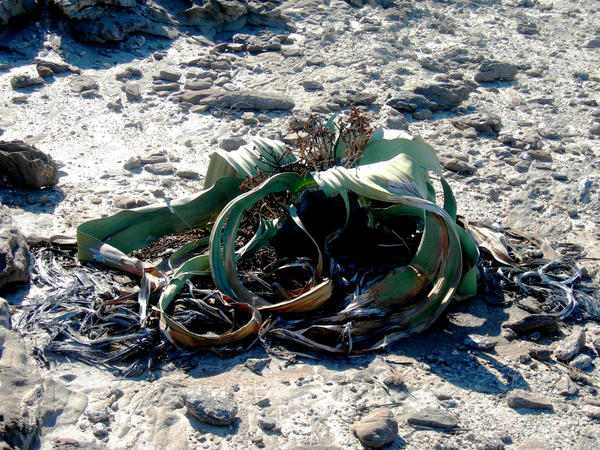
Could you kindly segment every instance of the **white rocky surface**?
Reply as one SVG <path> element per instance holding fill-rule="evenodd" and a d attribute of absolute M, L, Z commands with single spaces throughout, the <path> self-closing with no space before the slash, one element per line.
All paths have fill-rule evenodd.
<path fill-rule="evenodd" d="M 271 34 L 252 39 L 234 34 L 258 34 L 259 29 L 247 27 L 204 34 L 176 19 L 182 8 L 174 2 L 161 2 L 179 36 L 171 40 L 133 33 L 117 44 L 93 46 L 74 40 L 66 25 L 52 21 L 43 14 L 30 23 L 0 28 L 0 140 L 24 140 L 61 163 L 58 186 L 38 191 L 23 190 L 0 178 L 0 201 L 9 207 L 20 230 L 29 238 L 72 235 L 80 222 L 114 213 L 118 207 L 140 206 L 193 193 L 200 189 L 211 150 L 259 135 L 283 137 L 290 111 L 245 111 L 179 101 L 183 92 L 208 89 L 253 90 L 293 100 L 291 113 L 339 111 L 353 100 L 366 105 L 375 116 L 384 110 L 388 121 L 421 136 L 437 149 L 458 199 L 460 214 L 539 232 L 555 242 L 572 242 L 584 246 L 590 258 L 599 258 L 600 177 L 599 36 L 600 11 L 594 1 L 544 0 L 397 1 L 387 9 L 374 2 L 330 0 L 285 0 L 279 7 L 291 25 L 272 19 Z M 351 426 L 378 408 L 388 408 L 398 424 L 398 435 L 389 448 L 532 448 L 532 442 L 554 449 L 598 448 L 598 355 L 588 346 L 578 350 L 593 360 L 586 370 L 588 383 L 569 380 L 569 369 L 552 357 L 549 363 L 530 358 L 530 348 L 554 350 L 559 344 L 539 333 L 522 340 L 509 340 L 500 325 L 525 314 L 516 307 L 503 308 L 477 300 L 457 305 L 436 329 L 390 347 L 387 353 L 343 359 L 304 360 L 290 365 L 275 359 L 257 375 L 244 364 L 247 358 L 265 358 L 260 348 L 230 359 L 201 354 L 189 370 L 169 366 L 136 379 L 115 377 L 103 369 L 56 358 L 34 372 L 13 332 L 3 329 L 0 370 L 4 371 L 16 357 L 21 371 L 33 373 L 21 391 L 11 393 L 28 414 L 23 426 L 38 430 L 41 448 L 97 447 L 102 448 L 308 448 L 362 448 Z M 237 416 L 230 426 L 208 425 L 188 414 L 183 396 L 201 386 L 237 404 Z M 407 419 L 425 411 L 440 411 L 459 422 L 454 432 L 408 424 Z M 508 393 L 521 388 L 551 404 L 552 410 L 513 409 L 507 401 Z M 589 344 L 600 338 L 600 326 L 591 323 L 561 325 L 564 336 L 584 329 Z M 14 88 L 10 80 L 23 74 L 45 77 L 42 85 Z M 469 336 L 488 336 L 495 344 L 494 349 L 464 344 Z M 15 306 L 28 292 L 19 288 L 2 293 Z M 401 115 L 385 105 L 412 104 L 418 98 L 418 107 Z M 592 259 L 580 261 L 597 282 L 598 263 Z M 492 60 L 513 65 L 515 69 L 490 65 Z"/>

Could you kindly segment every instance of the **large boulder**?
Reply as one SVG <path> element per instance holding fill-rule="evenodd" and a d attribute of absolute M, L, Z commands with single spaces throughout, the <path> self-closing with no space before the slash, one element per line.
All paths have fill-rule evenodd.
<path fill-rule="evenodd" d="M 5 207 L 0 206 L 0 290 L 6 285 L 17 283 L 27 283 L 29 280 L 29 272 L 30 258 L 28 245 L 24 237 L 16 227 L 13 221 L 9 210 Z"/>
<path fill-rule="evenodd" d="M 0 0 L 0 26 L 8 23 L 11 18 L 17 16 L 26 14 L 31 12 L 37 5 L 37 0 Z"/>
<path fill-rule="evenodd" d="M 58 183 L 58 167 L 51 157 L 43 152 L 38 150 L 33 146 L 20 141 L 0 141 L 0 173 L 5 173 L 14 182 L 21 185 L 32 188 L 39 188 L 53 186 Z"/>

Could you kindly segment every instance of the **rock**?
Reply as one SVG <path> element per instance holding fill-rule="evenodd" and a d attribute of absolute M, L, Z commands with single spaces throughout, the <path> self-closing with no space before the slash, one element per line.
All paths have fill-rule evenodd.
<path fill-rule="evenodd" d="M 468 176 L 473 174 L 477 170 L 466 162 L 455 158 L 439 158 L 444 168 L 448 170 Z"/>
<path fill-rule="evenodd" d="M 493 135 L 500 132 L 502 125 L 500 117 L 494 114 L 483 112 L 475 113 L 450 120 L 455 127 L 463 130 L 465 129 L 472 128 L 486 135 Z"/>
<path fill-rule="evenodd" d="M 32 188 L 39 188 L 53 186 L 58 183 L 58 169 L 57 165 L 50 156 L 38 150 L 34 147 L 21 141 L 0 141 L 0 173 L 5 173 L 14 182 Z"/>
<path fill-rule="evenodd" d="M 559 328 L 559 322 L 557 317 L 549 315 L 537 314 L 529 314 L 519 320 L 505 324 L 503 327 L 508 328 L 519 334 L 529 334 L 533 332 L 538 331 L 545 333 L 549 333 L 556 332 Z"/>
<path fill-rule="evenodd" d="M 246 144 L 246 140 L 244 138 L 240 137 L 226 137 L 228 138 L 223 138 L 219 143 L 220 148 L 227 151 L 237 150 L 241 146 Z"/>
<path fill-rule="evenodd" d="M 271 92 L 250 90 L 230 91 L 218 89 L 211 89 L 199 91 L 185 91 L 180 97 L 180 101 L 195 104 L 204 104 L 219 108 L 232 108 L 240 110 L 288 110 L 294 108 L 295 104 L 289 97 L 279 94 Z"/>
<path fill-rule="evenodd" d="M 519 389 L 515 389 L 506 396 L 507 405 L 513 408 L 524 408 L 544 410 L 553 410 L 553 405 L 545 397 L 538 395 Z"/>
<path fill-rule="evenodd" d="M 139 84 L 131 82 L 126 82 L 122 87 L 122 89 L 126 95 L 128 101 L 138 101 L 142 99 L 141 89 L 140 88 Z"/>
<path fill-rule="evenodd" d="M 392 412 L 388 409 L 381 408 L 374 411 L 352 426 L 352 430 L 363 445 L 375 448 L 380 448 L 393 442 L 396 438 L 398 431 L 398 427 L 397 423 L 394 419 Z"/>
<path fill-rule="evenodd" d="M 276 423 L 271 421 L 269 421 L 262 419 L 259 418 L 258 423 L 259 427 L 264 430 L 271 431 L 275 429 L 276 427 Z"/>
<path fill-rule="evenodd" d="M 29 359 L 26 348 L 19 336 L 5 328 L 0 328 L 0 399 L 0 448 L 32 448 L 39 444 L 39 428 L 41 423 L 40 410 L 43 392 L 40 374 L 34 362 Z"/>
<path fill-rule="evenodd" d="M 554 450 L 554 446 L 551 445 L 542 440 L 534 439 L 527 439 L 516 446 L 517 450 Z"/>
<path fill-rule="evenodd" d="M 530 35 L 539 34 L 538 26 L 534 23 L 521 23 L 517 25 L 517 32 L 524 35 Z"/>
<path fill-rule="evenodd" d="M 28 245 L 24 237 L 14 223 L 8 209 L 0 204 L 0 289 L 7 285 L 11 285 L 17 283 L 29 283 L 29 278 L 30 255 Z M 3 315 L 6 308 L 5 305 L 3 308 Z M 2 317 L 2 323 L 6 320 Z M 7 321 L 9 316 L 6 316 Z"/>
<path fill-rule="evenodd" d="M 250 358 L 245 361 L 244 366 L 253 372 L 258 375 L 262 375 L 263 370 L 270 362 L 270 358 Z"/>
<path fill-rule="evenodd" d="M 533 358 L 539 361 L 546 361 L 550 360 L 552 354 L 552 350 L 548 348 L 544 347 L 537 346 L 530 349 L 529 350 L 529 355 Z"/>
<path fill-rule="evenodd" d="M 417 110 L 412 113 L 413 118 L 416 120 L 427 120 L 432 119 L 433 115 L 431 110 L 427 108 L 423 108 Z"/>
<path fill-rule="evenodd" d="M 385 128 L 400 130 L 408 130 L 408 121 L 404 115 L 388 105 L 384 105 L 380 111 L 380 119 L 381 125 Z"/>
<path fill-rule="evenodd" d="M 116 79 L 121 80 L 123 80 L 131 78 L 140 78 L 144 75 L 143 74 L 142 70 L 136 67 L 131 66 L 127 66 L 124 70 L 120 72 L 115 75 Z"/>
<path fill-rule="evenodd" d="M 164 67 L 158 71 L 157 79 L 173 82 L 177 82 L 181 78 L 182 74 L 180 71 L 166 67 Z"/>
<path fill-rule="evenodd" d="M 590 48 L 595 49 L 600 48 L 600 37 L 596 37 L 588 41 L 585 46 L 586 48 Z"/>
<path fill-rule="evenodd" d="M 70 82 L 71 91 L 77 93 L 81 93 L 91 91 L 95 91 L 99 89 L 99 85 L 96 79 L 90 76 L 84 75 L 80 75 L 72 78 Z"/>
<path fill-rule="evenodd" d="M 281 48 L 281 55 L 285 57 L 292 57 L 303 56 L 304 52 L 299 46 L 295 45 L 286 45 Z"/>
<path fill-rule="evenodd" d="M 198 81 L 187 81 L 183 87 L 187 90 L 205 90 L 211 88 L 213 83 L 209 80 L 202 80 Z"/>
<path fill-rule="evenodd" d="M 157 163 L 155 164 L 149 164 L 144 166 L 144 170 L 155 175 L 170 175 L 174 173 L 176 169 L 169 163 Z"/>
<path fill-rule="evenodd" d="M 444 410 L 437 409 L 432 407 L 427 407 L 419 411 L 411 413 L 406 417 L 408 424 L 416 426 L 421 426 L 445 429 L 451 429 L 458 426 L 458 419 Z"/>
<path fill-rule="evenodd" d="M 10 310 L 8 302 L 4 299 L 5 298 L 0 297 L 0 328 L 4 328 L 9 329 L 11 328 L 10 317 Z M 1 215 L 1 210 L 0 213 Z"/>
<path fill-rule="evenodd" d="M 592 359 L 589 355 L 581 354 L 577 356 L 568 364 L 571 366 L 576 368 L 580 370 L 585 370 L 592 365 Z"/>
<path fill-rule="evenodd" d="M 590 134 L 594 136 L 600 136 L 600 124 L 594 124 L 590 129 Z"/>
<path fill-rule="evenodd" d="M 474 87 L 466 82 L 451 81 L 445 82 L 438 82 L 417 87 L 413 91 L 413 93 L 402 93 L 387 102 L 388 105 L 399 111 L 413 112 L 417 110 L 426 108 L 432 111 L 447 111 L 460 105 L 463 101 L 467 100 Z"/>
<path fill-rule="evenodd" d="M 188 412 L 201 421 L 209 424 L 225 426 L 229 425 L 235 420 L 238 409 L 235 401 L 231 398 L 223 397 L 219 397 L 204 389 L 201 388 L 196 391 L 184 396 L 184 402 Z"/>
<path fill-rule="evenodd" d="M 583 414 L 590 418 L 595 419 L 600 419 L 600 407 L 590 405 L 586 405 L 580 410 L 584 413 Z"/>
<path fill-rule="evenodd" d="M 81 441 L 71 438 L 66 437 L 64 438 L 59 438 L 55 439 L 53 443 L 52 450 L 73 450 L 77 449 L 94 450 L 101 450 L 103 447 L 91 442 L 87 441 Z"/>
<path fill-rule="evenodd" d="M 63 383 L 47 377 L 44 381 L 44 391 L 43 400 L 41 406 L 41 415 L 44 427 L 54 427 L 58 425 L 65 426 L 76 424 L 79 418 L 86 408 L 88 403 L 87 395 L 81 392 L 75 392 L 66 387 Z"/>
<path fill-rule="evenodd" d="M 325 65 L 325 61 L 323 57 L 319 55 L 313 55 L 306 58 L 306 65 L 310 67 L 311 66 L 321 66 Z"/>
<path fill-rule="evenodd" d="M 465 344 L 473 348 L 481 350 L 489 350 L 494 348 L 496 344 L 493 340 L 486 336 L 476 335 L 469 335 L 465 340 Z"/>
<path fill-rule="evenodd" d="M 281 42 L 278 36 L 271 31 L 265 30 L 260 30 L 257 35 L 243 34 L 235 34 L 232 38 L 233 42 L 242 45 L 244 49 L 251 53 L 255 54 L 270 51 L 279 51 L 281 48 Z"/>
<path fill-rule="evenodd" d="M 323 90 L 323 84 L 315 80 L 305 80 L 301 82 L 302 87 L 306 90 L 309 91 L 319 90 Z"/>
<path fill-rule="evenodd" d="M 486 62 L 479 67 L 479 71 L 475 76 L 475 81 L 480 82 L 490 82 L 499 80 L 504 81 L 509 81 L 514 79 L 519 69 L 514 64 L 502 62 Z"/>
<path fill-rule="evenodd" d="M 241 118 L 245 126 L 246 125 L 253 125 L 258 123 L 259 122 L 256 116 L 253 112 L 246 112 L 242 114 Z"/>
<path fill-rule="evenodd" d="M 198 179 L 199 177 L 199 173 L 195 171 L 191 170 L 178 170 L 175 172 L 175 176 L 185 179 Z"/>
<path fill-rule="evenodd" d="M 130 209 L 144 206 L 149 205 L 147 201 L 137 198 L 130 194 L 121 194 L 123 195 L 118 195 L 113 198 L 113 204 L 116 208 L 123 209 Z"/>
<path fill-rule="evenodd" d="M 191 25 L 202 25 L 211 27 L 218 31 L 235 31 L 239 30 L 246 25 L 280 27 L 288 23 L 288 18 L 282 14 L 280 10 L 276 8 L 275 2 L 246 2 L 231 0 L 212 0 L 209 2 L 203 2 L 202 6 L 198 5 L 194 5 L 186 10 L 177 14 L 179 19 Z"/>
<path fill-rule="evenodd" d="M 569 336 L 561 341 L 554 352 L 556 359 L 562 361 L 568 361 L 572 359 L 582 351 L 585 345 L 586 337 L 585 329 L 579 328 L 572 332 Z"/>
<path fill-rule="evenodd" d="M 108 108 L 117 112 L 123 111 L 122 110 L 123 106 L 121 98 L 117 98 L 117 99 L 108 102 L 107 105 Z"/>
<path fill-rule="evenodd" d="M 50 77 L 54 75 L 54 72 L 48 67 L 47 66 L 38 64 L 36 67 L 37 72 L 40 77 L 45 78 Z"/>
<path fill-rule="evenodd" d="M 51 70 L 54 74 L 67 72 L 68 71 L 77 71 L 80 70 L 63 61 L 57 59 L 57 57 L 53 58 L 44 58 L 36 57 L 33 62 L 39 68 L 40 66 L 45 67 Z"/>
<path fill-rule="evenodd" d="M 132 157 L 126 161 L 123 165 L 123 168 L 127 170 L 132 170 L 140 167 L 142 163 L 142 162 L 141 158 L 137 157 Z"/>
<path fill-rule="evenodd" d="M 107 427 L 106 424 L 100 422 L 95 424 L 94 425 L 92 429 L 93 434 L 96 436 L 101 438 L 107 436 L 109 432 Z"/>
<path fill-rule="evenodd" d="M 10 82 L 12 87 L 16 89 L 20 88 L 24 88 L 34 86 L 39 86 L 44 84 L 44 80 L 39 76 L 33 76 L 26 74 L 18 74 L 20 75 L 15 75 L 11 78 Z"/>
<path fill-rule="evenodd" d="M 383 382 L 386 386 L 397 389 L 402 390 L 407 388 L 406 384 L 401 374 L 398 371 L 394 370 L 384 378 Z"/>
<path fill-rule="evenodd" d="M 110 411 L 106 408 L 98 408 L 92 409 L 86 411 L 86 415 L 88 419 L 91 423 L 96 423 L 110 420 Z"/>
<path fill-rule="evenodd" d="M 37 4 L 37 0 L 0 0 L 0 26 L 6 25 L 12 17 L 27 14 L 31 12 L 36 8 Z"/>
<path fill-rule="evenodd" d="M 561 377 L 558 381 L 554 387 L 555 392 L 559 395 L 566 397 L 575 395 L 579 392 L 579 388 L 572 382 L 570 378 L 566 377 Z"/>

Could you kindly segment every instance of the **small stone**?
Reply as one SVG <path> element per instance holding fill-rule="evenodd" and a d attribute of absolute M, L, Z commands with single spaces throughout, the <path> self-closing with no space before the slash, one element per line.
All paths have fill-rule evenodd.
<path fill-rule="evenodd" d="M 4 328 L 9 329 L 11 328 L 10 317 L 10 307 L 8 303 L 4 298 L 0 297 L 0 328 Z"/>
<path fill-rule="evenodd" d="M 155 175 L 170 175 L 175 172 L 175 168 L 169 163 L 157 163 L 155 164 L 149 164 L 144 166 L 144 170 Z"/>
<path fill-rule="evenodd" d="M 124 169 L 128 170 L 132 170 L 140 167 L 142 163 L 141 159 L 138 157 L 132 157 L 126 161 L 123 165 Z"/>
<path fill-rule="evenodd" d="M 588 41 L 585 46 L 587 48 L 595 49 L 600 48 L 600 37 L 596 37 Z"/>
<path fill-rule="evenodd" d="M 489 350 L 494 348 L 496 344 L 493 340 L 486 336 L 476 335 L 469 335 L 465 340 L 465 344 L 473 348 L 481 350 Z"/>
<path fill-rule="evenodd" d="M 80 76 L 73 77 L 70 82 L 71 91 L 77 93 L 82 93 L 87 92 L 94 91 L 98 90 L 99 86 L 97 80 L 90 76 L 84 75 L 78 75 Z"/>
<path fill-rule="evenodd" d="M 142 99 L 141 89 L 140 88 L 139 84 L 132 82 L 127 82 L 127 83 L 123 85 L 122 89 L 126 95 L 127 100 L 132 101 L 138 101 Z"/>
<path fill-rule="evenodd" d="M 323 90 L 323 85 L 319 81 L 313 80 L 305 80 L 301 82 L 302 87 L 306 90 L 309 91 L 319 90 Z"/>
<path fill-rule="evenodd" d="M 587 417 L 595 419 L 600 419 L 600 407 L 588 405 L 585 405 L 582 409 L 582 411 Z"/>
<path fill-rule="evenodd" d="M 292 57 L 301 56 L 305 53 L 304 52 L 299 46 L 295 45 L 286 45 L 281 48 L 281 55 L 285 57 Z"/>
<path fill-rule="evenodd" d="M 491 113 L 483 112 L 478 112 L 459 117 L 451 120 L 452 125 L 460 129 L 465 129 L 472 128 L 486 135 L 492 135 L 501 131 L 502 127 L 502 122 L 499 116 Z"/>
<path fill-rule="evenodd" d="M 579 388 L 574 384 L 570 378 L 566 377 L 561 377 L 558 381 L 554 387 L 555 392 L 559 395 L 564 396 L 562 397 L 567 397 L 575 395 L 579 392 Z"/>
<path fill-rule="evenodd" d="M 246 143 L 245 139 L 240 137 L 227 137 L 229 138 L 224 138 L 220 141 L 219 145 L 221 149 L 228 151 L 236 150 L 243 145 L 247 144 Z"/>
<path fill-rule="evenodd" d="M 159 69 L 158 77 L 159 79 L 172 82 L 176 82 L 181 78 L 182 74 L 180 71 L 168 68 L 164 68 L 160 70 Z"/>
<path fill-rule="evenodd" d="M 33 76 L 26 74 L 20 74 L 12 77 L 10 81 L 12 87 L 17 89 L 20 88 L 24 88 L 34 86 L 39 86 L 44 84 L 44 80 L 38 76 Z"/>
<path fill-rule="evenodd" d="M 479 71 L 475 76 L 475 81 L 480 82 L 490 82 L 498 80 L 507 81 L 513 80 L 519 69 L 514 64 L 494 61 L 495 62 L 488 62 L 484 63 L 480 66 Z"/>
<path fill-rule="evenodd" d="M 529 334 L 535 331 L 539 331 L 543 333 L 549 333 L 557 331 L 559 327 L 557 317 L 549 315 L 537 314 L 530 314 L 518 320 L 504 325 L 503 326 L 512 330 L 518 334 Z"/>
<path fill-rule="evenodd" d="M 40 77 L 45 78 L 50 77 L 54 75 L 54 73 L 51 68 L 48 67 L 43 65 L 38 64 L 36 67 L 37 72 Z"/>
<path fill-rule="evenodd" d="M 219 397 L 208 391 L 202 388 L 194 392 L 184 396 L 184 402 L 188 412 L 203 422 L 215 425 L 225 426 L 229 425 L 235 420 L 238 409 L 235 401 L 231 398 L 223 397 Z"/>
<path fill-rule="evenodd" d="M 95 423 L 102 422 L 110 420 L 110 414 L 107 408 L 99 408 L 86 411 L 86 415 L 88 419 L 91 423 Z"/>
<path fill-rule="evenodd" d="M 319 55 L 315 55 L 308 57 L 306 60 L 306 65 L 309 66 L 322 66 L 326 63 L 323 57 Z"/>
<path fill-rule="evenodd" d="M 352 426 L 352 430 L 358 438 L 362 444 L 375 448 L 380 448 L 393 442 L 396 438 L 398 430 L 398 426 L 393 417 L 392 412 L 388 409 L 377 409 Z"/>
<path fill-rule="evenodd" d="M 407 420 L 408 424 L 416 426 L 435 427 L 433 428 L 450 429 L 458 426 L 458 419 L 444 410 L 437 409 L 432 407 L 427 407 L 419 411 L 412 413 L 407 416 Z"/>
<path fill-rule="evenodd" d="M 133 195 L 127 194 L 121 194 L 123 195 L 118 195 L 113 198 L 113 204 L 116 208 L 123 209 L 128 209 L 135 208 L 148 205 L 148 202 L 144 200 L 135 198 Z"/>
<path fill-rule="evenodd" d="M 569 336 L 561 341 L 554 352 L 556 359 L 563 361 L 568 361 L 572 359 L 582 351 L 585 346 L 586 336 L 584 328 L 578 328 L 572 332 Z"/>
<path fill-rule="evenodd" d="M 414 119 L 419 120 L 427 120 L 432 119 L 433 115 L 431 110 L 427 108 L 423 108 L 417 110 L 412 113 Z"/>
<path fill-rule="evenodd" d="M 270 358 L 250 358 L 245 361 L 244 365 L 250 370 L 256 374 L 261 375 L 263 370 L 270 362 Z"/>
<path fill-rule="evenodd" d="M 178 170 L 175 172 L 175 176 L 185 179 L 198 179 L 199 177 L 199 173 L 195 171 L 191 170 Z"/>
<path fill-rule="evenodd" d="M 259 427 L 264 430 L 270 431 L 274 429 L 276 427 L 276 423 L 275 422 L 269 421 L 263 419 L 259 419 L 258 422 Z"/>
<path fill-rule="evenodd" d="M 258 120 L 253 112 L 246 112 L 242 114 L 241 118 L 242 120 L 245 125 L 253 125 L 258 123 Z"/>
<path fill-rule="evenodd" d="M 122 102 L 123 101 L 119 98 L 116 99 L 107 103 L 107 108 L 108 108 L 117 112 L 121 111 L 123 107 Z"/>
<path fill-rule="evenodd" d="M 261 408 L 264 408 L 270 406 L 270 399 L 266 397 L 265 398 L 259 399 L 259 400 L 255 402 L 255 405 Z"/>
<path fill-rule="evenodd" d="M 389 387 L 403 390 L 407 387 L 400 373 L 395 370 L 393 370 L 384 378 L 383 383 Z"/>
<path fill-rule="evenodd" d="M 529 350 L 529 355 L 533 358 L 539 361 L 546 361 L 550 360 L 552 353 L 551 349 L 544 347 L 537 346 L 530 349 Z"/>
<path fill-rule="evenodd" d="M 552 410 L 553 406 L 545 397 L 528 392 L 520 389 L 517 389 L 510 392 L 506 397 L 507 405 L 513 408 L 524 408 L 544 410 Z"/>
<path fill-rule="evenodd" d="M 546 441 L 535 439 L 526 439 L 517 446 L 517 450 L 554 450 L 554 446 L 550 445 Z"/>
<path fill-rule="evenodd" d="M 184 85 L 185 89 L 192 90 L 202 90 L 211 88 L 213 84 L 211 80 L 205 79 L 206 80 L 192 81 L 186 81 Z"/>
<path fill-rule="evenodd" d="M 592 365 L 592 359 L 589 355 L 581 354 L 577 356 L 568 364 L 571 366 L 581 370 L 585 370 Z"/>
<path fill-rule="evenodd" d="M 440 158 L 443 166 L 446 169 L 453 172 L 459 173 L 462 175 L 471 175 L 477 170 L 471 166 L 466 162 L 455 158 L 449 159 L 444 158 Z"/>
<path fill-rule="evenodd" d="M 474 140 L 478 138 L 478 134 L 476 129 L 471 127 L 472 128 L 466 128 L 463 132 L 463 137 L 467 139 Z"/>
<path fill-rule="evenodd" d="M 98 437 L 103 437 L 107 436 L 109 432 L 107 427 L 106 424 L 100 422 L 95 424 L 92 429 L 94 435 Z"/>
<path fill-rule="evenodd" d="M 600 136 L 600 124 L 594 124 L 590 129 L 590 134 L 596 136 Z"/>

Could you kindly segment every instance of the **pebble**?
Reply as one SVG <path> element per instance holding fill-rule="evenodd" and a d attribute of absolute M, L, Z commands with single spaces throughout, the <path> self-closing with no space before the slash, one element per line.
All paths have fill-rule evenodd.
<path fill-rule="evenodd" d="M 586 338 L 585 329 L 579 328 L 572 332 L 569 336 L 562 340 L 554 352 L 556 359 L 563 361 L 569 361 L 582 351 L 585 345 Z"/>
<path fill-rule="evenodd" d="M 95 424 L 92 429 L 94 435 L 98 437 L 105 437 L 109 432 L 107 425 L 101 422 Z"/>
<path fill-rule="evenodd" d="M 182 74 L 180 71 L 168 68 L 163 68 L 159 70 L 157 78 L 163 80 L 172 82 L 176 82 L 181 78 Z"/>
<path fill-rule="evenodd" d="M 200 90 L 209 89 L 213 85 L 212 81 L 206 80 L 201 80 L 197 81 L 186 81 L 184 85 L 185 89 L 194 90 Z"/>
<path fill-rule="evenodd" d="M 473 348 L 480 350 L 489 350 L 494 348 L 496 344 L 493 340 L 486 336 L 478 335 L 469 335 L 465 340 L 465 344 Z"/>
<path fill-rule="evenodd" d="M 559 327 L 558 324 L 558 320 L 556 317 L 542 314 L 529 314 L 516 321 L 508 323 L 502 326 L 512 330 L 518 334 L 529 334 L 535 331 L 539 331 L 545 333 L 549 333 L 557 331 Z"/>
<path fill-rule="evenodd" d="M 326 63 L 323 57 L 319 55 L 315 55 L 308 57 L 306 60 L 306 65 L 309 66 L 322 66 Z"/>
<path fill-rule="evenodd" d="M 175 172 L 175 176 L 185 179 L 197 179 L 199 178 L 199 174 L 197 171 L 191 170 L 178 170 Z"/>
<path fill-rule="evenodd" d="M 218 396 L 205 389 L 201 388 L 196 391 L 188 394 L 184 396 L 184 402 L 188 412 L 203 422 L 215 425 L 225 426 L 229 425 L 235 420 L 238 409 L 234 399 L 226 396 Z"/>
<path fill-rule="evenodd" d="M 506 396 L 507 405 L 513 408 L 525 408 L 543 410 L 553 410 L 553 405 L 545 397 L 525 391 L 521 389 L 515 389 Z"/>
<path fill-rule="evenodd" d="M 380 448 L 393 442 L 396 438 L 398 431 L 398 425 L 394 418 L 392 413 L 389 409 L 381 408 L 372 412 L 358 422 L 352 425 L 352 430 L 355 434 L 361 443 L 367 446 L 375 448 Z"/>
<path fill-rule="evenodd" d="M 576 384 L 572 382 L 572 380 L 568 377 L 561 377 L 555 385 L 554 390 L 557 394 L 562 396 L 567 397 L 575 395 L 580 391 Z"/>
<path fill-rule="evenodd" d="M 529 349 L 529 355 L 533 358 L 539 361 L 546 361 L 550 360 L 552 354 L 552 350 L 548 348 L 544 347 L 536 346 Z"/>
<path fill-rule="evenodd" d="M 533 439 L 526 439 L 516 446 L 517 450 L 554 450 L 554 446 L 550 445 L 550 444 L 543 440 Z"/>
<path fill-rule="evenodd" d="M 228 137 L 222 139 L 219 143 L 219 147 L 224 150 L 229 151 L 237 150 L 237 149 L 246 144 L 246 140 L 241 137 Z"/>
<path fill-rule="evenodd" d="M 244 366 L 256 374 L 261 375 L 263 370 L 270 362 L 270 358 L 250 358 L 245 361 Z"/>
<path fill-rule="evenodd" d="M 408 424 L 416 426 L 433 427 L 435 428 L 448 429 L 454 428 L 458 426 L 458 419 L 444 410 L 438 409 L 431 407 L 427 407 L 415 412 L 409 413 L 406 417 Z"/>
<path fill-rule="evenodd" d="M 97 409 L 93 409 L 86 411 L 86 415 L 88 419 L 91 423 L 96 423 L 100 422 L 107 421 L 110 419 L 110 414 L 107 408 L 98 408 Z"/>

